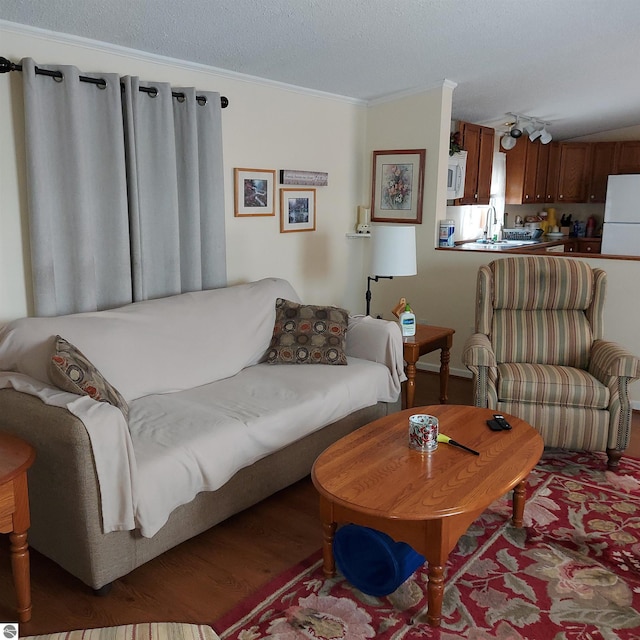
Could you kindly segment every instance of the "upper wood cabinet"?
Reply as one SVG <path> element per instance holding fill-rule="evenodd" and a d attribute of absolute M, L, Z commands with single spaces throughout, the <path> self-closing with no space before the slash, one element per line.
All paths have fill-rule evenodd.
<path fill-rule="evenodd" d="M 548 145 L 549 149 L 549 154 L 546 178 L 545 201 L 547 203 L 555 203 L 557 200 L 557 193 L 559 177 L 560 151 L 560 143 L 556 142 L 552 142 Z"/>
<path fill-rule="evenodd" d="M 506 204 L 557 203 L 605 203 L 608 177 L 613 174 L 640 174 L 640 141 L 606 142 L 553 142 L 544 146 L 538 140 L 532 143 L 528 138 L 521 137 L 513 149 L 506 151 Z"/>
<path fill-rule="evenodd" d="M 466 122 L 460 122 L 458 129 L 461 135 L 462 148 L 467 151 L 467 160 L 464 196 L 456 201 L 459 204 L 489 204 L 495 135 L 494 129 Z"/>
<path fill-rule="evenodd" d="M 615 173 L 620 174 L 636 174 L 640 173 L 640 141 L 624 141 L 618 143 L 618 147 L 616 157 Z"/>
<path fill-rule="evenodd" d="M 561 203 L 568 202 L 586 202 L 586 196 L 591 155 L 591 145 L 583 143 L 560 143 L 559 173 L 557 191 L 557 202 Z"/>
<path fill-rule="evenodd" d="M 532 142 L 526 137 L 521 137 L 514 148 L 506 152 L 506 204 L 519 204 L 542 203 L 554 200 L 547 200 L 547 177 L 550 158 L 550 145 L 542 145 L 538 140 Z"/>
<path fill-rule="evenodd" d="M 616 152 L 619 145 L 615 142 L 599 142 L 595 143 L 591 143 L 591 155 L 589 176 L 588 199 L 587 201 L 593 203 L 604 203 L 606 199 L 607 184 L 609 175 L 615 173 L 615 168 Z"/>

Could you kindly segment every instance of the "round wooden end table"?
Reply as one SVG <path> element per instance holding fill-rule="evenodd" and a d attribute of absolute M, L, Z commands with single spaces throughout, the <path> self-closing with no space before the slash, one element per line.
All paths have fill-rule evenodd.
<path fill-rule="evenodd" d="M 30 516 L 28 496 L 27 473 L 35 458 L 35 451 L 32 446 L 19 438 L 0 431 L 0 533 L 9 533 L 12 570 L 17 599 L 17 614 L 19 622 L 28 622 L 31 617 L 31 600 L 29 554 L 27 539 L 27 531 L 30 525 Z"/>

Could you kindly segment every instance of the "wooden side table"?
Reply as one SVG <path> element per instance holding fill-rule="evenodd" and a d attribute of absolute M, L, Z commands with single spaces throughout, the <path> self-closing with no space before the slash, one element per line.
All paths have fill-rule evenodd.
<path fill-rule="evenodd" d="M 27 473 L 35 458 L 35 449 L 29 444 L 17 437 L 0 432 L 0 533 L 9 533 L 12 569 L 17 599 L 17 613 L 19 622 L 28 622 L 31 617 L 31 599 L 29 554 L 27 540 L 27 531 L 30 525 L 30 516 L 28 496 Z"/>
<path fill-rule="evenodd" d="M 415 336 L 403 337 L 403 356 L 406 363 L 406 374 L 408 379 L 406 386 L 406 408 L 412 408 L 414 404 L 416 371 L 416 363 L 421 356 L 436 350 L 440 348 L 440 402 L 445 405 L 447 400 L 449 372 L 450 350 L 453 339 L 454 329 L 449 328 L 417 324 Z"/>

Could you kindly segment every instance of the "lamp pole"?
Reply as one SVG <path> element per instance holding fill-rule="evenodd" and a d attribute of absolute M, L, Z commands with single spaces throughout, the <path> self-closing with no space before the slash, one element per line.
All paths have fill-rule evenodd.
<path fill-rule="evenodd" d="M 370 314 L 370 303 L 372 295 L 371 293 L 370 286 L 372 280 L 378 282 L 380 278 L 393 279 L 393 276 L 373 276 L 375 277 L 368 276 L 367 279 L 368 281 L 366 295 L 366 315 L 369 316 Z"/>

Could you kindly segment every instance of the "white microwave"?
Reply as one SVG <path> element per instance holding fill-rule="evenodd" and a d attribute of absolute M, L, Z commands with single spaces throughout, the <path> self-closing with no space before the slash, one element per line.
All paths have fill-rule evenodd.
<path fill-rule="evenodd" d="M 467 151 L 461 151 L 449 156 L 449 160 L 447 176 L 447 199 L 457 199 L 463 197 L 465 185 Z"/>

